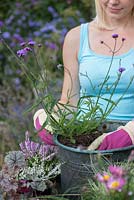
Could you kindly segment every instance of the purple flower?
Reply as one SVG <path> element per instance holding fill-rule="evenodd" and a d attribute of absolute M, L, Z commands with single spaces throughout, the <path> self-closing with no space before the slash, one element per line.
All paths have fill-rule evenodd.
<path fill-rule="evenodd" d="M 98 173 L 97 172 L 96 177 L 99 182 L 106 182 L 110 179 L 110 175 L 108 173 L 104 172 L 103 174 Z"/>
<path fill-rule="evenodd" d="M 57 32 L 55 25 L 50 23 L 46 23 L 44 27 L 40 29 L 42 30 L 39 30 L 43 33 L 51 31 L 52 32 Z"/>
<path fill-rule="evenodd" d="M 19 8 L 23 5 L 22 4 L 18 2 L 16 2 L 16 7 Z"/>
<path fill-rule="evenodd" d="M 56 50 L 57 49 L 57 45 L 55 43 L 51 42 L 45 42 L 45 45 L 51 49 Z"/>
<path fill-rule="evenodd" d="M 38 37 L 42 34 L 41 33 L 40 31 L 36 31 L 32 34 L 34 34 L 34 36 Z"/>
<path fill-rule="evenodd" d="M 15 33 L 13 36 L 13 37 L 16 41 L 21 42 L 23 41 L 23 39 L 19 34 Z"/>
<path fill-rule="evenodd" d="M 22 152 L 23 152 L 26 158 L 34 156 L 37 152 L 38 154 L 40 144 L 38 143 L 36 143 L 32 141 L 30 141 L 29 134 L 28 130 L 25 134 L 25 141 L 19 144 L 20 147 Z"/>
<path fill-rule="evenodd" d="M 125 173 L 124 169 L 122 167 L 118 166 L 116 166 L 110 165 L 109 168 L 108 168 L 111 174 L 116 177 L 120 177 L 124 175 Z"/>
<path fill-rule="evenodd" d="M 32 40 L 28 42 L 28 45 L 33 46 L 37 43 L 36 42 Z"/>
<path fill-rule="evenodd" d="M 22 42 L 21 41 L 20 46 L 24 47 L 26 44 L 26 42 Z"/>
<path fill-rule="evenodd" d="M 25 144 L 24 143 L 20 143 L 19 145 L 22 152 L 25 152 Z"/>
<path fill-rule="evenodd" d="M 9 39 L 11 35 L 10 34 L 9 32 L 4 32 L 3 35 L 4 40 L 5 39 Z"/>
<path fill-rule="evenodd" d="M 54 8 L 52 6 L 48 6 L 48 11 L 52 14 L 53 18 L 59 17 L 58 16 L 58 15 Z"/>
<path fill-rule="evenodd" d="M 36 142 L 31 141 L 31 146 L 30 144 L 31 148 L 31 150 L 34 154 L 35 153 L 37 152 L 40 145 L 39 143 L 34 143 Z"/>
<path fill-rule="evenodd" d="M 25 141 L 19 144 L 20 147 L 25 157 L 25 158 L 29 158 L 33 156 L 38 155 L 45 160 L 49 155 L 49 159 L 52 159 L 55 155 L 57 152 L 57 148 L 55 146 L 49 145 L 43 145 L 42 143 L 42 145 L 38 143 L 31 141 L 29 137 L 29 133 L 28 130 L 25 134 Z"/>
<path fill-rule="evenodd" d="M 22 71 L 19 69 L 17 69 L 16 72 L 17 74 L 21 74 Z"/>
<path fill-rule="evenodd" d="M 35 21 L 29 20 L 28 25 L 29 23 L 29 27 L 35 27 L 36 26 L 36 22 Z"/>
<path fill-rule="evenodd" d="M 20 83 L 20 79 L 19 78 L 15 78 L 14 80 L 16 85 L 19 85 Z"/>
<path fill-rule="evenodd" d="M 4 23 L 4 22 L 0 20 L 0 28 L 3 27 Z"/>
<path fill-rule="evenodd" d="M 54 158 L 53 157 L 57 154 L 57 147 L 52 145 L 40 145 L 39 151 L 39 155 L 45 160 L 49 160 L 48 159 L 50 160 Z"/>
<path fill-rule="evenodd" d="M 26 49 L 22 49 L 17 51 L 17 55 L 20 57 L 23 57 L 27 55 L 27 50 Z"/>
<path fill-rule="evenodd" d="M 25 150 L 28 152 L 32 151 L 31 150 L 31 143 L 29 139 L 27 141 L 26 139 L 24 143 L 25 147 Z"/>
<path fill-rule="evenodd" d="M 118 34 L 112 34 L 112 38 L 116 38 L 114 39 L 118 38 Z"/>
<path fill-rule="evenodd" d="M 63 28 L 61 31 L 61 36 L 64 37 L 67 32 L 67 28 Z"/>
<path fill-rule="evenodd" d="M 106 184 L 107 189 L 121 191 L 123 187 L 126 183 L 126 180 L 125 179 L 121 177 L 117 178 L 111 177 Z"/>
<path fill-rule="evenodd" d="M 121 73 L 124 72 L 126 69 L 123 67 L 121 67 L 117 70 Z"/>
<path fill-rule="evenodd" d="M 33 50 L 29 47 L 25 47 L 24 50 L 28 51 L 32 51 Z"/>

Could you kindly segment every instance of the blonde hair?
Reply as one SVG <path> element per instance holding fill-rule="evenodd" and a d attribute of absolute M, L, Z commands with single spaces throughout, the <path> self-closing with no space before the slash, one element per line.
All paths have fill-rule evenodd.
<path fill-rule="evenodd" d="M 95 6 L 96 12 L 96 16 L 95 21 L 96 19 L 97 25 L 98 27 L 104 29 L 109 29 L 109 30 L 113 28 L 111 26 L 111 28 L 107 25 L 106 16 L 104 11 L 100 4 L 100 1 L 99 0 L 95 0 Z M 133 23 L 134 19 L 134 6 L 131 13 L 131 20 Z"/>

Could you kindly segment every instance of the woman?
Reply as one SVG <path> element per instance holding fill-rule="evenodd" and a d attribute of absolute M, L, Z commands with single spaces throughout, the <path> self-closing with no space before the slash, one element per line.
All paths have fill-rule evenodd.
<path fill-rule="evenodd" d="M 117 51 L 115 53 L 113 62 L 112 67 L 110 73 L 109 85 L 112 85 L 115 80 L 119 66 L 120 65 L 126 68 L 121 80 L 113 96 L 113 101 L 116 101 L 126 89 L 126 85 L 128 85 L 131 77 L 133 73 L 134 55 L 134 0 L 95 0 L 96 10 L 97 15 L 94 20 L 89 23 L 86 23 L 72 29 L 66 35 L 63 47 L 63 60 L 65 68 L 64 77 L 63 87 L 60 102 L 64 104 L 69 101 L 70 105 L 77 106 L 77 103 L 80 97 L 85 93 L 88 95 L 95 95 L 96 93 L 92 89 L 92 87 L 89 82 L 88 76 L 92 80 L 92 84 L 97 88 L 105 77 L 111 60 L 111 51 L 109 51 L 109 47 L 113 49 L 113 40 L 111 36 L 115 33 L 119 35 L 116 47 Z M 109 114 L 108 119 L 110 120 L 131 121 L 134 117 L 134 88 L 132 83 L 124 97 L 119 103 L 117 107 Z M 100 100 L 100 105 L 102 105 L 102 109 L 106 109 L 105 108 L 104 102 Z M 103 96 L 108 99 L 110 94 L 108 92 Z M 122 47 L 122 39 L 119 38 L 127 38 Z M 130 139 L 127 134 L 127 140 Z M 87 108 L 83 104 L 83 108 Z M 96 100 L 95 96 L 93 100 Z M 129 142 L 132 144 L 130 140 Z"/>
<path fill-rule="evenodd" d="M 134 0 L 99 0 L 95 0 L 96 6 L 97 15 L 95 19 L 91 22 L 77 27 L 68 32 L 66 36 L 63 48 L 63 57 L 64 65 L 67 70 L 65 70 L 64 81 L 61 99 L 61 102 L 66 103 L 68 91 L 71 91 L 70 104 L 76 105 L 82 92 L 82 90 L 86 90 L 88 94 L 91 94 L 90 90 L 90 86 L 89 82 L 86 77 L 84 78 L 81 74 L 87 74 L 92 81 L 95 80 L 93 84 L 99 85 L 105 77 L 107 69 L 111 60 L 111 53 L 107 47 L 100 42 L 100 41 L 104 40 L 107 45 L 113 48 L 112 34 L 116 33 L 122 38 L 126 38 L 124 44 L 120 50 L 115 54 L 115 58 L 113 64 L 115 70 L 113 73 L 117 72 L 117 67 L 119 67 L 120 58 L 122 66 L 126 68 L 130 68 L 130 74 L 127 74 L 129 80 L 132 69 L 134 62 L 134 23 Z M 110 119 L 131 120 L 134 116 L 134 96 L 132 96 L 129 102 L 129 105 L 125 105 L 124 101 L 120 103 L 120 106 L 118 110 L 113 111 L 110 116 Z M 120 90 L 126 89 L 127 81 L 128 80 L 124 80 L 124 84 Z M 120 47 L 122 41 L 118 40 L 117 49 Z M 133 86 L 129 92 L 133 94 Z M 68 71 L 70 72 L 72 79 L 71 81 Z M 72 90 L 71 90 L 72 84 L 73 86 Z"/>

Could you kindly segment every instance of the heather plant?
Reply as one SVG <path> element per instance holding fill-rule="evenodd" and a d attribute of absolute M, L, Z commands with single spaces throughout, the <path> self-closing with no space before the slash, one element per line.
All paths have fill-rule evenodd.
<path fill-rule="evenodd" d="M 24 142 L 20 143 L 20 150 L 16 151 L 12 151 L 8 152 L 4 159 L 4 163 L 1 171 L 0 172 L 0 185 L 2 192 L 6 192 L 8 196 L 12 198 L 18 193 L 27 194 L 29 191 L 31 195 L 36 194 L 36 190 L 42 192 L 49 188 L 54 189 L 55 193 L 57 191 L 54 187 L 54 180 L 60 173 L 60 164 L 56 156 L 57 152 L 57 147 L 53 146 L 46 145 L 32 141 L 30 140 L 29 136 L 29 132 L 26 132 L 26 137 Z"/>

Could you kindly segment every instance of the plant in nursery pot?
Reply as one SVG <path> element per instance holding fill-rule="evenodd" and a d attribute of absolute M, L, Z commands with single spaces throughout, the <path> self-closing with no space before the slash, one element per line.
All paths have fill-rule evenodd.
<path fill-rule="evenodd" d="M 118 86 L 127 70 L 121 66 L 121 58 L 119 61 L 119 66 L 114 66 L 114 61 L 115 55 L 122 47 L 125 39 L 121 38 L 122 44 L 117 50 L 117 39 L 119 39 L 118 34 L 113 34 L 112 38 L 114 42 L 114 48 L 109 47 L 103 40 L 101 44 L 106 46 L 110 50 L 111 54 L 105 76 L 99 84 L 100 85 L 94 85 L 91 79 L 86 73 L 80 75 L 89 81 L 89 86 L 93 89 L 90 95 L 83 91 L 78 103 L 76 107 L 69 104 L 69 100 L 71 97 L 71 91 L 68 91 L 68 102 L 65 104 L 58 102 L 48 88 L 49 85 L 47 69 L 48 69 L 46 65 L 41 65 L 41 57 L 38 57 L 39 47 L 41 46 L 32 41 L 23 43 L 22 49 L 19 50 L 16 56 L 3 39 L 3 42 L 14 56 L 36 92 L 36 97 L 38 97 L 30 110 L 37 108 L 40 104 L 42 108 L 35 113 L 34 118 L 34 122 L 39 135 L 43 141 L 53 144 L 53 138 L 52 133 L 54 133 L 54 141 L 59 147 L 59 157 L 62 163 L 61 168 L 61 177 L 62 191 L 64 192 L 71 188 L 73 192 L 80 192 L 75 188 L 79 188 L 88 181 L 86 180 L 93 175 L 92 167 L 98 167 L 98 158 L 100 154 L 109 156 L 112 161 L 118 161 L 126 159 L 134 146 L 129 143 L 122 143 L 122 148 L 114 147 L 110 150 L 103 149 L 102 146 L 106 145 L 107 137 L 111 139 L 111 134 L 106 135 L 106 132 L 115 130 L 120 125 L 119 134 L 126 137 L 126 131 L 129 135 L 131 140 L 133 137 L 133 122 L 129 123 L 124 126 L 121 126 L 125 124 L 121 121 L 110 122 L 107 118 L 110 114 L 122 100 L 129 90 L 134 80 L 134 69 L 131 65 L 131 79 L 127 81 L 125 90 L 120 94 L 119 98 L 115 100 L 114 95 L 115 91 L 118 90 Z M 29 68 L 31 63 L 28 58 L 32 61 L 35 57 L 35 68 Z M 115 72 L 111 76 L 111 69 L 115 67 Z M 119 140 L 115 135 L 115 141 Z M 72 78 L 68 70 L 69 75 L 72 81 Z M 125 141 L 128 141 L 128 137 Z"/>

